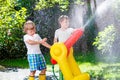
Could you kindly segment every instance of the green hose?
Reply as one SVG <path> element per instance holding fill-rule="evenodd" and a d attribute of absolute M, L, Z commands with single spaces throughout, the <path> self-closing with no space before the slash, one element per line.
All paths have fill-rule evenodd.
<path fill-rule="evenodd" d="M 57 80 L 59 80 L 55 74 L 54 69 L 54 65 L 52 65 L 52 70 L 53 74 L 56 79 Z"/>
<path fill-rule="evenodd" d="M 59 80 L 64 80 L 63 77 L 63 75 L 60 69 L 59 70 Z"/>

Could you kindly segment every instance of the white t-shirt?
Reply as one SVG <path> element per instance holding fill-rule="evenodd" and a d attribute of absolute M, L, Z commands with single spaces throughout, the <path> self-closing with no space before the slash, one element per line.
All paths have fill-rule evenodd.
<path fill-rule="evenodd" d="M 64 42 L 69 38 L 72 33 L 74 29 L 72 28 L 68 28 L 65 30 L 63 30 L 60 28 L 56 30 L 55 33 L 55 38 L 57 38 L 59 42 Z"/>
<path fill-rule="evenodd" d="M 41 54 L 40 45 L 39 44 L 31 45 L 26 42 L 28 40 L 34 40 L 35 41 L 42 40 L 40 36 L 37 34 L 35 34 L 32 36 L 26 34 L 25 36 L 24 34 L 24 38 L 23 36 L 25 44 L 27 48 L 27 54 Z"/>

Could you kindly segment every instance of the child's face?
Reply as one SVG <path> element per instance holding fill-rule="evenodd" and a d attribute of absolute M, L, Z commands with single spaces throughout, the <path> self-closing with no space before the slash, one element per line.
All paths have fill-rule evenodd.
<path fill-rule="evenodd" d="M 29 25 L 31 28 L 26 31 L 28 35 L 32 35 L 31 36 L 35 34 L 35 30 L 33 26 L 32 28 L 32 25 Z"/>
<path fill-rule="evenodd" d="M 35 34 L 35 30 L 33 29 L 29 30 L 27 30 L 27 34 L 32 36 L 33 35 Z"/>
<path fill-rule="evenodd" d="M 64 19 L 64 20 L 60 22 L 61 28 L 68 28 L 69 24 L 69 20 L 68 19 Z"/>

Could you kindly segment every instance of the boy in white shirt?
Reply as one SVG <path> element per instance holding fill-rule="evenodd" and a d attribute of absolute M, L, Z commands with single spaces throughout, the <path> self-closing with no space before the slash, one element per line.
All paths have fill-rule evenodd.
<path fill-rule="evenodd" d="M 54 43 L 57 42 L 65 42 L 70 36 L 75 29 L 71 28 L 69 28 L 69 20 L 68 16 L 64 15 L 61 15 L 58 20 L 59 24 L 60 24 L 60 28 L 55 31 L 54 39 Z"/>
<path fill-rule="evenodd" d="M 24 36 L 24 41 L 27 48 L 27 56 L 29 64 L 30 69 L 30 73 L 29 80 L 34 80 L 34 78 L 36 70 L 40 70 L 41 72 L 39 75 L 39 80 L 46 80 L 46 75 L 45 77 L 46 71 L 46 62 L 43 55 L 42 54 L 41 50 L 40 49 L 40 44 L 41 44 L 46 47 L 49 48 L 50 48 L 50 45 L 47 43 L 46 42 L 47 38 L 41 39 L 41 37 L 37 34 L 36 33 L 35 24 L 31 21 L 30 20 L 28 21 L 24 24 L 24 31 L 26 34 Z"/>
<path fill-rule="evenodd" d="M 75 30 L 76 29 L 70 28 L 69 27 L 69 20 L 68 16 L 65 15 L 61 15 L 58 20 L 59 25 L 60 23 L 60 28 L 55 31 L 54 39 L 54 43 L 59 42 L 63 42 L 64 43 L 71 35 Z M 61 72 L 61 71 L 59 71 L 60 73 L 59 74 L 60 80 L 63 80 L 63 76 Z"/>

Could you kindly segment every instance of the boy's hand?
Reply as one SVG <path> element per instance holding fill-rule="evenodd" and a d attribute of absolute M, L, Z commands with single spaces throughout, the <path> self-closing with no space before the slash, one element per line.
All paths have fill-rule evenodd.
<path fill-rule="evenodd" d="M 41 42 L 42 44 L 46 42 L 47 40 L 47 38 L 43 38 Z"/>
<path fill-rule="evenodd" d="M 43 38 L 42 41 L 45 42 L 47 41 L 47 38 Z"/>

